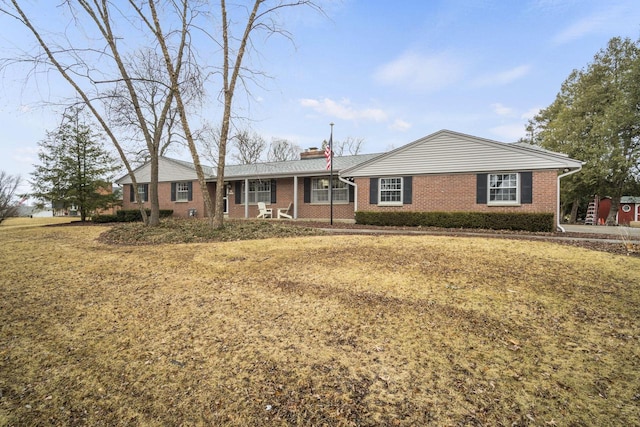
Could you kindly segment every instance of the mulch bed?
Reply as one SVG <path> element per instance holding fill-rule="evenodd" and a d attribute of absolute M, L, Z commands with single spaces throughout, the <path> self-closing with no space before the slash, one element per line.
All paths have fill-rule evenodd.
<path fill-rule="evenodd" d="M 426 235 L 445 235 L 463 237 L 493 237 L 526 240 L 545 241 L 603 252 L 640 258 L 640 245 L 637 240 L 627 244 L 621 243 L 622 237 L 618 234 L 613 234 L 558 232 L 539 233 L 505 230 L 453 229 L 430 227 L 408 227 L 376 226 L 339 222 L 335 222 L 331 226 L 328 222 L 300 221 L 287 221 L 282 224 L 300 227 L 319 228 L 339 233 L 347 233 L 351 230 L 355 233 L 360 234 L 364 233 L 371 234 L 411 234 L 422 233 Z M 50 225 L 55 227 L 66 226 L 82 226 L 105 225 L 103 224 L 95 224 L 89 221 L 85 222 L 78 221 L 65 224 Z"/>
<path fill-rule="evenodd" d="M 429 235 L 445 235 L 463 237 L 471 237 L 476 236 L 545 241 L 609 253 L 636 257 L 640 257 L 640 245 L 637 241 L 626 244 L 620 242 L 622 239 L 620 235 L 612 234 L 561 232 L 535 233 L 531 232 L 504 230 L 460 229 L 451 229 L 431 227 L 408 227 L 374 226 L 336 222 L 332 225 L 325 222 L 309 222 L 295 221 L 293 225 L 331 230 L 342 233 L 348 233 L 350 229 L 359 234 L 368 230 L 373 234 L 385 234 L 393 231 L 399 234 L 408 234 L 423 233 Z"/>

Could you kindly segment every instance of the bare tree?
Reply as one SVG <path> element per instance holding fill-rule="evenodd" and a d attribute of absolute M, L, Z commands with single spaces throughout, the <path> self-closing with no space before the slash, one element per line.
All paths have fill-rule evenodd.
<path fill-rule="evenodd" d="M 0 12 L 16 19 L 26 27 L 44 53 L 35 53 L 29 59 L 35 67 L 43 65 L 44 71 L 55 70 L 69 83 L 94 115 L 117 150 L 134 186 L 137 182 L 126 153 L 116 134 L 96 100 L 104 98 L 116 83 L 122 85 L 132 106 L 141 137 L 147 145 L 151 169 L 150 197 L 151 207 L 150 226 L 159 223 L 159 207 L 157 189 L 159 152 L 169 111 L 174 101 L 179 116 L 181 130 L 192 157 L 210 224 L 217 228 L 223 227 L 223 195 L 225 159 L 230 134 L 234 95 L 239 81 L 243 84 L 262 73 L 243 65 L 244 54 L 255 47 L 250 36 L 261 31 L 267 37 L 277 34 L 290 38 L 290 34 L 278 23 L 278 13 L 284 9 L 299 6 L 306 6 L 322 11 L 313 0 L 253 0 L 251 7 L 240 5 L 229 11 L 225 0 L 219 2 L 220 38 L 206 31 L 206 24 L 196 22 L 198 17 L 207 15 L 205 9 L 210 3 L 197 0 L 174 0 L 163 2 L 152 0 L 129 0 L 121 2 L 106 0 L 63 0 L 59 7 L 64 6 L 71 14 L 70 21 L 62 24 L 58 33 L 36 26 L 18 0 L 0 0 Z M 220 47 L 222 63 L 218 74 L 222 79 L 220 92 L 223 108 L 219 135 L 215 208 L 209 195 L 206 179 L 197 149 L 195 136 L 187 109 L 188 94 L 185 88 L 188 64 L 196 64 L 192 31 L 197 27 L 210 37 L 212 44 Z M 158 125 L 152 129 L 147 119 L 135 73 L 125 61 L 127 49 L 139 45 L 156 46 L 161 53 L 166 73 L 160 83 L 169 84 L 165 99 L 160 102 Z M 48 23 L 60 23 L 60 17 L 49 17 Z M 63 31 L 83 33 L 81 37 L 73 37 Z M 143 218 L 147 217 L 139 200 Z"/>
<path fill-rule="evenodd" d="M 220 0 L 220 6 L 222 26 L 222 50 L 223 58 L 222 77 L 223 81 L 222 92 L 224 103 L 224 109 L 221 124 L 219 151 L 219 159 L 217 167 L 217 175 L 216 188 L 221 189 L 224 185 L 224 177 L 225 159 L 230 129 L 230 123 L 233 104 L 233 99 L 238 79 L 242 78 L 241 72 L 250 72 L 242 64 L 247 48 L 252 46 L 250 40 L 253 33 L 257 31 L 266 31 L 267 35 L 280 34 L 290 38 L 290 33 L 285 31 L 275 19 L 279 10 L 286 8 L 298 6 L 309 6 L 321 12 L 321 8 L 314 2 L 309 0 L 276 0 L 272 1 L 262 0 L 254 0 L 253 5 L 250 9 L 246 8 L 247 13 L 244 28 L 240 37 L 235 40 L 231 31 L 237 19 L 229 19 L 226 0 Z M 216 191 L 214 227 L 223 227 L 223 191 Z"/>
<path fill-rule="evenodd" d="M 212 126 L 208 121 L 204 121 L 200 127 L 200 128 L 193 132 L 193 137 L 198 151 L 204 159 L 208 161 L 212 165 L 216 166 L 218 161 L 219 139 L 220 132 L 219 128 Z"/>
<path fill-rule="evenodd" d="M 19 207 L 19 202 L 16 198 L 17 196 L 16 191 L 20 184 L 21 180 L 20 176 L 12 176 L 4 171 L 0 171 L 0 223 L 5 219 L 16 215 Z"/>
<path fill-rule="evenodd" d="M 335 156 L 351 155 L 355 155 L 360 154 L 363 148 L 365 142 L 364 138 L 357 138 L 349 136 L 342 141 L 337 141 L 333 143 L 333 151 Z"/>
<path fill-rule="evenodd" d="M 168 73 L 171 78 L 171 85 L 178 108 L 185 138 L 193 159 L 196 172 L 203 194 L 207 214 L 213 227 L 222 228 L 224 221 L 224 190 L 224 174 L 227 151 L 227 144 L 230 137 L 233 101 L 238 80 L 243 81 L 258 72 L 242 66 L 247 49 L 252 47 L 251 36 L 256 31 L 265 31 L 267 36 L 275 34 L 290 35 L 278 23 L 275 18 L 279 10 L 296 6 L 309 6 L 319 11 L 321 10 L 312 0 L 255 0 L 250 8 L 243 5 L 238 6 L 239 13 L 246 12 L 246 16 L 235 15 L 233 19 L 229 16 L 226 0 L 220 0 L 222 64 L 220 72 L 222 79 L 221 95 L 223 103 L 223 107 L 218 144 L 218 152 L 215 207 L 211 205 L 204 173 L 199 157 L 194 136 L 184 106 L 183 96 L 180 90 L 179 79 L 181 62 L 172 63 L 171 54 L 165 42 L 166 37 L 157 18 L 157 10 L 153 0 L 148 3 L 153 22 L 149 22 L 143 12 L 138 12 L 144 23 L 152 29 L 163 54 Z M 189 18 L 187 0 L 183 0 L 181 8 L 182 29 L 180 35 L 179 52 L 184 48 L 189 26 L 188 22 Z M 236 25 L 241 29 L 241 36 L 236 38 L 232 31 Z M 183 56 L 179 53 L 177 57 Z"/>
<path fill-rule="evenodd" d="M 151 22 L 150 12 L 154 9 L 155 1 L 149 1 L 148 8 L 143 10 L 144 4 L 134 0 L 115 3 L 105 0 L 65 0 L 58 6 L 58 10 L 66 9 L 71 15 L 70 21 L 62 24 L 57 33 L 32 20 L 24 7 L 16 0 L 1 0 L 0 13 L 15 18 L 30 32 L 43 52 L 36 52 L 26 58 L 17 58 L 2 65 L 6 66 L 17 62 L 28 61 L 34 66 L 33 74 L 54 70 L 67 81 L 95 117 L 116 149 L 128 173 L 135 189 L 137 182 L 131 165 L 116 133 L 116 128 L 109 121 L 100 101 L 113 94 L 116 87 L 121 85 L 134 114 L 133 118 L 148 149 L 151 168 L 150 199 L 152 211 L 147 224 L 154 225 L 159 224 L 159 206 L 157 189 L 158 173 L 158 158 L 168 115 L 176 94 L 182 90 L 181 70 L 183 63 L 191 61 L 190 50 L 185 48 L 192 18 L 197 15 L 196 5 L 190 8 L 191 1 L 185 0 L 165 3 L 163 11 L 167 27 L 174 28 L 177 15 L 181 28 L 168 34 L 156 31 L 162 24 L 158 13 L 153 16 L 154 26 L 139 26 L 139 20 L 132 19 L 131 11 L 147 23 Z M 156 127 L 151 129 L 142 100 L 141 85 L 136 85 L 137 80 L 135 71 L 125 58 L 129 46 L 144 45 L 158 38 L 162 34 L 164 50 L 174 52 L 168 59 L 176 73 L 162 79 L 158 83 L 171 82 L 170 88 L 163 99 L 158 102 Z M 83 33 L 83 37 L 71 37 L 66 32 L 77 31 Z M 50 17 L 48 22 L 60 23 L 62 16 Z M 143 218 L 148 221 L 141 201 L 137 197 Z M 178 110 L 184 110 L 184 103 L 178 105 Z M 166 63 L 167 58 L 163 51 L 163 58 Z"/>
<path fill-rule="evenodd" d="M 300 154 L 302 150 L 299 146 L 285 139 L 273 138 L 269 148 L 268 155 L 268 161 L 275 162 L 293 160 L 297 159 Z"/>
<path fill-rule="evenodd" d="M 258 133 L 245 130 L 241 130 L 231 138 L 233 147 L 235 150 L 231 153 L 231 157 L 234 162 L 238 164 L 254 164 L 260 161 L 266 148 L 266 141 Z"/>
<path fill-rule="evenodd" d="M 160 139 L 154 142 L 159 156 L 165 156 L 171 147 L 183 139 L 181 125 L 178 112 L 175 103 L 169 101 L 169 108 L 164 116 L 161 109 L 167 104 L 168 98 L 173 96 L 171 92 L 171 83 L 167 75 L 164 60 L 157 51 L 149 48 L 144 48 L 126 57 L 125 64 L 131 71 L 134 85 L 139 94 L 140 106 L 143 110 L 147 125 L 154 135 L 160 134 Z M 150 160 L 149 150 L 135 113 L 135 106 L 131 101 L 126 86 L 122 82 L 118 82 L 114 88 L 108 92 L 104 100 L 110 121 L 113 125 L 126 131 L 132 144 L 127 150 L 134 161 L 141 164 Z M 204 96 L 203 81 L 200 68 L 190 62 L 187 66 L 181 86 L 186 104 L 197 107 L 201 105 Z M 165 129 L 158 129 L 162 124 Z"/>

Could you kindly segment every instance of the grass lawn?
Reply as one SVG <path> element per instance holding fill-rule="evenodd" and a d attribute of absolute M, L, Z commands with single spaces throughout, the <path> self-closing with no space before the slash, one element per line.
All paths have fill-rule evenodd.
<path fill-rule="evenodd" d="M 93 426 L 266 425 L 466 425 L 615 426 L 640 425 L 640 259 L 536 241 L 434 236 L 308 236 L 208 243 L 137 245 L 108 245 L 97 239 L 108 226 L 16 228 L 1 226 L 0 235 L 0 425 L 89 425 Z"/>
<path fill-rule="evenodd" d="M 73 217 L 66 216 L 62 217 L 37 217 L 33 218 L 25 217 L 14 217 L 6 219 L 0 223 L 0 230 L 5 230 L 11 228 L 42 227 L 40 226 L 53 225 L 67 224 L 73 222 L 80 221 L 80 217 Z"/>

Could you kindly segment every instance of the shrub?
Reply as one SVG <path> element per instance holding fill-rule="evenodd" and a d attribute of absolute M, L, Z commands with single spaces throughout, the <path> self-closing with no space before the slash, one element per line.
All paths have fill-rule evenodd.
<path fill-rule="evenodd" d="M 133 222 L 142 221 L 141 211 L 137 209 L 131 209 L 129 210 L 121 210 L 117 212 L 118 222 Z M 159 214 L 160 218 L 165 218 L 173 216 L 173 210 L 164 210 L 160 209 Z M 150 209 L 146 209 L 147 215 L 150 215 Z"/>
<path fill-rule="evenodd" d="M 550 213 L 500 213 L 470 212 L 381 212 L 359 211 L 355 214 L 356 224 L 383 226 L 415 226 L 450 228 L 465 228 L 526 231 L 535 232 L 552 232 L 555 228 L 554 215 Z"/>
<path fill-rule="evenodd" d="M 116 215 L 108 214 L 105 214 L 101 215 L 93 215 L 92 218 L 92 222 L 97 223 L 106 223 L 119 222 L 118 216 Z"/>

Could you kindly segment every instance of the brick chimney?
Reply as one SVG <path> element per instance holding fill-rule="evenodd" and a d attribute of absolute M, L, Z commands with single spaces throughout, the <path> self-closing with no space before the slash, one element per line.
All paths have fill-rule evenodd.
<path fill-rule="evenodd" d="M 324 151 L 319 149 L 316 147 L 311 147 L 300 153 L 300 160 L 311 159 L 320 158 L 324 157 Z"/>

